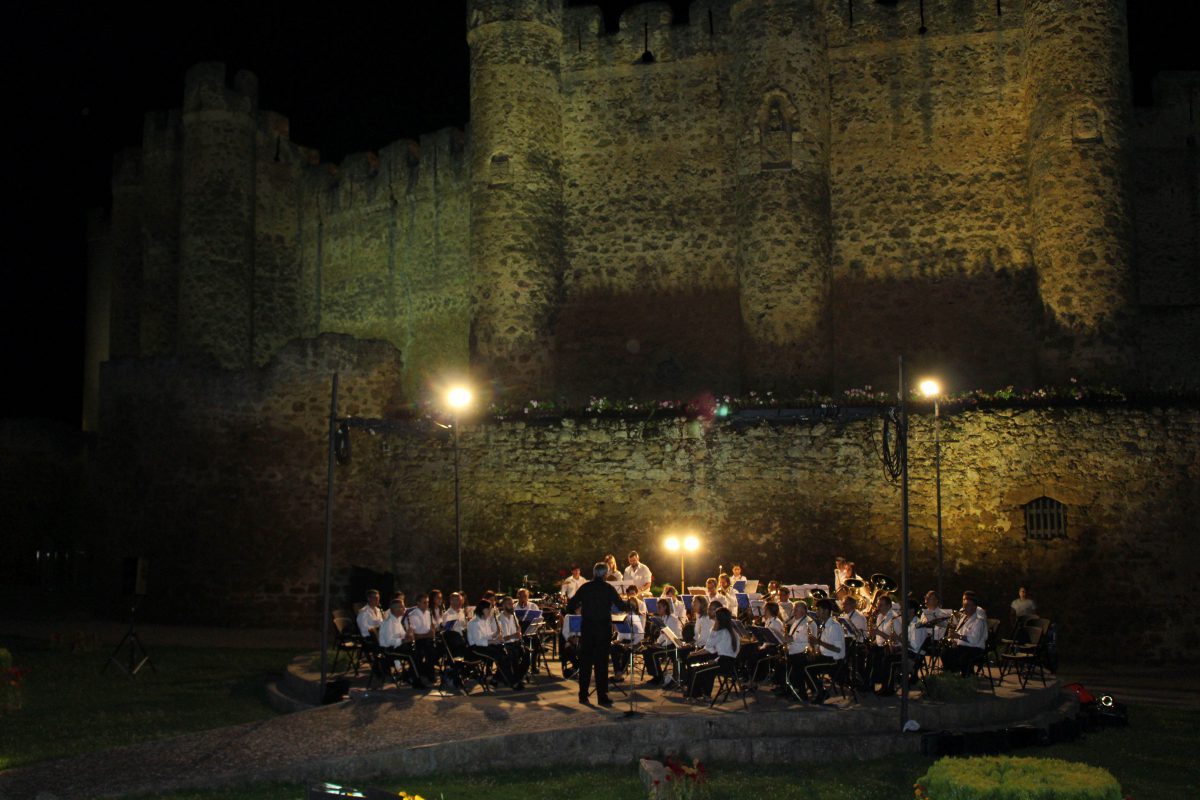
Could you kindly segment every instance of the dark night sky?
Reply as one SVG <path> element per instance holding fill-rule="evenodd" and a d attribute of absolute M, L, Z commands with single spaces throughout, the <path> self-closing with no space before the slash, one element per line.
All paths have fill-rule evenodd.
<path fill-rule="evenodd" d="M 107 203 L 111 154 L 139 143 L 143 112 L 180 106 L 184 71 L 199 60 L 225 61 L 231 72 L 246 67 L 258 74 L 261 106 L 289 116 L 293 141 L 320 149 L 324 160 L 339 161 L 346 153 L 379 148 L 395 140 L 467 121 L 468 60 L 462 0 L 365 4 L 269 1 L 130 5 L 116 11 L 82 3 L 26 3 L 7 11 L 9 40 L 3 52 L 8 123 L 3 128 L 10 183 L 6 201 L 3 306 L 6 361 L 1 417 L 47 417 L 77 425 L 80 411 L 85 270 L 83 224 L 85 209 Z M 1149 103 L 1149 81 L 1159 69 L 1200 69 L 1200 51 L 1193 46 L 1195 26 L 1177 16 L 1180 5 L 1129 0 L 1136 102 Z M 633 3 L 607 2 L 612 25 L 620 8 Z"/>

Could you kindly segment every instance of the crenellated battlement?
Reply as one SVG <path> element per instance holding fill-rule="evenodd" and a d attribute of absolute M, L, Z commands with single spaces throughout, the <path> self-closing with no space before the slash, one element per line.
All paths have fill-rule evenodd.
<path fill-rule="evenodd" d="M 686 21 L 676 21 L 669 5 L 662 2 L 649 2 L 630 7 L 621 14 L 617 32 L 605 32 L 602 11 L 596 6 L 573 7 L 565 10 L 563 20 L 563 65 L 568 71 L 623 65 L 645 65 L 682 60 L 699 55 L 707 55 L 730 47 L 730 10 L 733 0 L 697 0 L 690 5 Z"/>
<path fill-rule="evenodd" d="M 256 114 L 258 107 L 258 81 L 254 73 L 247 70 L 240 70 L 235 74 L 231 83 L 227 82 L 226 64 L 219 62 L 205 62 L 193 66 L 185 75 L 183 109 L 184 113 L 203 111 L 225 111 L 233 113 Z"/>

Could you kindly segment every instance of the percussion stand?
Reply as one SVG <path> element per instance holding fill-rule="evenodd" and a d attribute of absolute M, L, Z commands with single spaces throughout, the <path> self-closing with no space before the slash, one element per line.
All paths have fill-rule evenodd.
<path fill-rule="evenodd" d="M 133 678 L 142 667 L 148 664 L 154 672 L 158 672 L 136 630 L 136 611 L 142 599 L 140 595 L 134 598 L 131 606 L 128 630 L 103 667 L 102 672 L 106 671 L 110 664 L 114 664 Z M 127 657 L 117 658 L 125 648 L 129 649 Z"/>

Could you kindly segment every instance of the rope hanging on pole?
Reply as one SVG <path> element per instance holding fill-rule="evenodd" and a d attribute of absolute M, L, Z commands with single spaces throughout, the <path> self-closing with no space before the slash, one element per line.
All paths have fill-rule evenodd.
<path fill-rule="evenodd" d="M 901 430 L 903 424 L 899 417 L 897 408 L 893 407 L 887 410 L 883 416 L 882 457 L 886 472 L 891 480 L 897 480 L 901 475 L 906 438 L 905 431 Z"/>

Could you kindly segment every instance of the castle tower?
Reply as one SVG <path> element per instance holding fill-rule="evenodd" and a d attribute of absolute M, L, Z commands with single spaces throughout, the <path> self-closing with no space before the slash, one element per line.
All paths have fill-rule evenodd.
<path fill-rule="evenodd" d="M 253 336 L 252 294 L 254 255 L 255 165 L 257 82 L 253 73 L 238 72 L 232 88 L 226 86 L 224 64 L 210 63 L 195 66 L 187 72 L 182 120 L 183 127 L 179 252 L 178 352 L 211 355 L 223 366 L 231 368 L 250 365 Z"/>
<path fill-rule="evenodd" d="M 740 301 L 746 341 L 744 380 L 749 388 L 791 389 L 822 386 L 827 378 L 829 349 L 828 301 L 830 281 L 831 231 L 829 177 L 829 70 L 823 14 L 815 0 L 740 0 L 731 8 L 736 41 L 741 42 L 735 67 L 735 123 L 738 127 L 736 204 L 738 213 Z"/>
<path fill-rule="evenodd" d="M 472 355 L 476 365 L 501 393 L 525 397 L 546 393 L 553 385 L 551 321 L 558 297 L 562 267 L 561 96 L 560 92 L 561 0 L 470 0 L 468 7 L 468 39 L 471 55 L 470 173 L 471 177 L 470 258 L 473 280 Z"/>
<path fill-rule="evenodd" d="M 1046 315 L 1040 366 L 1043 380 L 1060 382 L 1074 376 L 1119 383 L 1133 368 L 1131 334 L 1133 309 L 1131 183 L 1129 177 L 1132 117 L 1124 0 L 1028 0 L 1025 11 L 1025 91 L 1029 120 L 1030 231 L 1039 291 Z"/>

